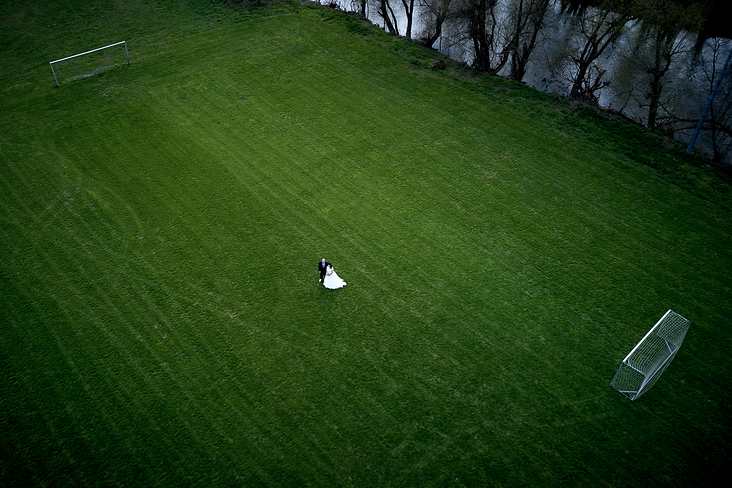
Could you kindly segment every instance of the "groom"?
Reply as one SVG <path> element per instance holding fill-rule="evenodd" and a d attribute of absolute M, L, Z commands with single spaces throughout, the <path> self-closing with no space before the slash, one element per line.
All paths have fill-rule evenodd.
<path fill-rule="evenodd" d="M 322 282 L 325 278 L 327 267 L 332 264 L 328 262 L 324 258 L 319 262 L 318 266 L 318 270 L 320 274 L 320 277 L 319 282 Z"/>

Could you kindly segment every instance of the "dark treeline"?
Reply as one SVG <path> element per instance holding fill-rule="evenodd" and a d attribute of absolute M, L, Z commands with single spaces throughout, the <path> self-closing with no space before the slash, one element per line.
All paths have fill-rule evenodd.
<path fill-rule="evenodd" d="M 721 37 L 732 38 L 732 6 L 728 0 L 674 0 L 670 2 L 684 9 L 691 8 L 702 13 L 703 19 L 699 31 L 700 37 L 704 40 L 714 37 Z M 602 3 L 602 0 L 562 0 L 565 9 L 573 11 L 577 11 L 586 7 L 593 7 Z M 630 4 L 633 2 L 626 2 Z"/>
<path fill-rule="evenodd" d="M 652 128 L 659 128 L 671 134 L 688 136 L 693 129 L 732 45 L 722 34 L 732 30 L 732 23 L 724 22 L 730 16 L 719 13 L 727 8 L 722 0 L 353 0 L 348 7 L 362 15 L 370 13 L 387 32 L 412 38 L 426 46 L 440 50 L 464 62 L 473 70 L 525 82 L 529 76 L 552 84 L 551 91 L 563 93 L 575 100 L 612 109 Z M 709 151 L 719 162 L 724 160 L 732 145 L 732 114 L 731 75 L 722 84 L 703 128 L 708 135 Z"/>

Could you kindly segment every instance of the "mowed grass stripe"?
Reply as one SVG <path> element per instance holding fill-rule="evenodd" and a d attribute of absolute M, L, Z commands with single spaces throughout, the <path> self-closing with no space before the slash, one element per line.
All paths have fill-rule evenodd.
<path fill-rule="evenodd" d="M 73 332 L 65 327 L 59 327 L 62 323 L 75 324 L 80 322 L 77 312 L 87 319 L 93 319 L 95 311 L 79 305 L 85 303 L 88 293 L 74 297 L 75 290 L 66 290 L 67 296 L 77 304 L 72 313 L 68 300 L 58 298 L 53 305 L 59 309 L 49 327 L 39 323 L 32 329 L 33 335 L 46 334 L 55 344 L 50 348 L 59 350 L 58 358 L 48 357 L 48 347 L 26 356 L 47 358 L 24 372 L 36 391 L 42 378 L 47 378 L 47 387 L 55 390 L 55 403 L 38 405 L 37 410 L 43 412 L 51 425 L 59 424 L 52 430 L 57 433 L 59 446 L 73 445 L 76 439 L 105 439 L 96 446 L 103 454 L 112 445 L 126 445 L 129 457 L 140 455 L 139 448 L 121 427 L 118 418 L 113 418 L 110 412 L 119 413 L 121 403 L 108 399 L 99 384 L 99 380 L 119 378 L 119 368 L 113 372 L 107 368 L 106 374 L 97 375 L 89 363 L 77 364 L 78 359 L 84 360 L 103 352 L 98 347 L 100 336 L 89 330 L 73 327 Z M 33 304 L 35 296 L 56 296 L 58 291 L 41 287 L 32 291 L 29 301 Z M 42 281 L 49 276 L 51 271 L 59 272 L 54 260 L 48 260 L 44 276 L 37 276 Z M 69 463 L 79 462 L 67 448 L 62 448 L 70 455 Z M 95 426 L 93 435 L 89 417 L 90 411 Z M 77 388 L 67 389 L 71 385 L 79 386 L 81 395 L 74 392 Z M 38 340 L 28 340 L 29 344 L 38 347 Z M 109 429 L 109 435 L 102 435 L 101 429 Z M 139 415 L 144 417 L 144 409 L 139 409 Z M 150 465 L 143 459 L 138 460 L 145 465 Z"/>
<path fill-rule="evenodd" d="M 128 309 L 122 312 L 117 310 L 114 314 L 116 319 L 122 324 L 139 322 L 141 317 L 148 314 L 148 311 L 144 309 L 138 313 Z M 149 374 L 137 363 L 136 368 L 137 372 L 145 379 L 145 383 L 154 387 L 154 382 L 150 381 Z M 80 293 L 70 289 L 70 292 L 74 294 L 72 302 L 84 303 L 87 293 Z M 108 284 L 103 284 L 106 286 L 99 285 L 94 295 L 104 297 L 110 289 Z M 96 278 L 83 273 L 80 277 L 85 284 L 94 283 L 99 282 Z M 122 347 L 125 351 L 124 355 L 129 360 L 136 361 L 138 353 L 129 353 L 126 347 Z M 86 315 L 87 312 L 93 312 L 93 310 L 82 309 L 78 315 L 88 320 L 93 314 Z M 50 227 L 45 225 L 45 229 L 54 229 L 54 235 L 48 237 L 54 239 L 59 239 L 64 237 L 55 233 L 59 227 Z M 131 336 L 135 336 L 138 340 L 142 340 L 142 337 L 137 329 L 128 329 Z M 107 300 L 103 307 L 108 311 L 116 309 L 114 303 Z M 92 249 L 98 240 L 105 243 L 106 239 L 99 239 L 98 236 L 93 236 L 91 245 Z M 49 262 L 44 275 L 38 278 L 48 278 L 48 268 L 53 269 L 53 262 Z M 73 262 L 78 260 L 76 254 L 64 256 Z M 52 295 L 51 290 L 46 290 L 39 293 L 34 293 L 34 295 Z M 90 227 L 86 222 L 83 222 L 80 228 L 98 227 L 98 223 Z M 75 241 L 78 245 L 80 240 L 78 236 L 73 236 L 67 240 Z M 63 229 L 72 229 L 78 227 L 73 225 L 68 225 L 60 228 Z M 76 219 L 80 220 L 78 214 L 72 211 L 72 220 Z M 207 361 L 201 360 L 199 366 L 193 370 L 201 369 L 201 365 L 207 364 Z M 110 338 L 114 340 L 115 334 L 105 331 Z M 111 257 L 114 253 L 105 252 L 107 258 Z M 161 391 L 157 388 L 155 388 L 159 397 L 162 395 Z M 77 200 L 82 200 L 83 195 L 76 195 Z M 133 297 L 129 297 L 131 303 L 137 303 Z M 152 351 L 148 343 L 145 348 L 150 352 Z M 187 391 L 184 385 L 180 385 L 183 391 Z M 71 323 L 79 322 L 76 318 Z M 64 309 L 67 315 L 68 315 L 68 309 Z M 95 263 L 100 267 L 102 263 Z M 160 362 L 158 357 L 155 362 Z M 117 288 L 113 285 L 111 289 Z M 66 206 L 67 211 L 70 206 Z M 159 343 L 156 347 L 160 347 Z"/>
<path fill-rule="evenodd" d="M 143 380 L 143 384 L 153 389 L 157 394 L 160 402 L 164 398 L 170 401 L 170 391 L 162 392 L 159 387 L 158 383 L 165 384 L 170 383 L 167 381 L 153 381 L 149 375 L 156 372 L 151 371 L 149 367 L 143 367 L 144 358 L 140 357 L 139 352 L 133 353 L 129 353 L 126 347 L 125 352 L 124 356 L 131 362 L 136 372 Z M 206 413 L 205 409 L 198 405 L 191 393 L 195 387 L 189 385 L 196 382 L 189 378 L 179 379 L 175 377 L 175 373 L 171 373 L 168 369 L 168 374 L 173 381 L 179 388 L 174 389 L 183 393 L 183 398 L 188 400 L 195 408 L 198 412 L 197 414 L 187 409 L 189 416 L 192 412 L 194 416 L 199 415 L 204 418 L 207 430 L 215 428 L 216 424 L 215 419 L 211 415 Z M 204 369 L 207 363 L 206 360 L 199 360 L 198 364 L 194 362 L 189 362 L 182 371 L 185 377 L 185 371 L 200 371 Z M 197 444 L 208 445 L 199 435 L 204 434 L 209 435 L 211 432 L 197 433 L 190 424 L 188 427 L 194 439 L 197 439 Z M 128 320 L 134 322 L 139 322 L 139 317 L 127 310 L 125 318 L 117 317 L 121 323 L 127 323 Z M 129 329 L 128 331 L 139 340 L 143 340 L 137 330 Z M 214 457 L 210 451 L 207 456 L 210 460 Z M 149 353 L 151 348 L 147 344 L 145 348 Z M 159 363 L 160 358 L 156 356 L 155 363 Z M 82 301 L 85 297 L 78 297 L 78 301 Z M 218 431 L 218 437 L 222 436 L 222 432 Z M 195 390 L 201 389 L 200 383 Z M 128 340 L 135 340 L 129 336 Z M 170 390 L 169 385 L 165 390 Z M 210 404 L 205 408 L 211 408 Z M 161 368 L 165 371 L 167 368 Z M 155 347 L 159 348 L 160 344 Z M 232 412 L 228 412 L 228 416 Z M 184 425 L 188 425 L 187 421 Z"/>
<path fill-rule="evenodd" d="M 126 364 L 122 371 L 117 371 L 117 376 L 132 368 L 133 374 L 137 378 L 158 397 L 158 402 L 171 397 L 151 376 L 156 371 L 151 371 L 145 363 L 148 362 L 140 350 L 140 345 L 154 358 L 156 363 L 160 364 L 160 357 L 143 336 L 141 331 L 131 326 L 130 323 L 141 323 L 140 317 L 147 314 L 146 310 L 137 311 L 137 307 L 129 307 L 132 301 L 120 306 L 124 301 L 109 298 L 109 291 L 124 292 L 124 284 L 121 289 L 113 283 L 101 283 L 94 277 L 84 272 L 85 266 L 79 265 L 80 275 L 84 283 L 92 285 L 96 293 L 90 293 L 86 289 L 81 291 L 74 287 L 65 291 L 66 298 L 59 298 L 56 303 L 60 308 L 60 315 L 66 318 L 65 323 L 72 324 L 90 320 L 97 325 L 98 331 L 102 332 L 101 339 L 106 339 L 115 344 Z M 66 352 L 59 334 L 67 334 L 72 331 L 57 331 L 49 328 L 63 354 L 64 358 L 70 361 L 70 354 Z M 58 259 L 46 259 L 45 274 L 37 276 L 38 282 L 48 277 L 50 269 L 61 273 L 55 263 Z M 90 331 L 75 328 L 73 345 L 87 338 Z M 95 307 L 85 306 L 89 296 L 100 297 L 103 301 Z M 180 387 L 175 390 L 186 392 L 187 388 L 183 381 L 172 375 L 170 379 Z M 111 330 L 104 324 L 109 322 L 128 326 L 126 331 L 121 329 Z M 96 401 L 93 388 L 83 387 L 86 394 Z M 59 295 L 51 290 L 40 290 L 39 296 Z M 87 354 L 77 353 L 73 356 L 90 357 L 92 351 L 100 351 L 92 346 Z M 112 426 L 119 434 L 121 429 L 113 424 Z M 71 361 L 72 370 L 79 370 Z M 73 256 L 66 256 L 70 261 L 74 261 Z M 199 408 L 204 415 L 206 410 Z M 100 314 L 98 307 L 104 309 Z M 70 400 L 69 406 L 75 401 Z M 64 237 L 56 235 L 55 238 Z M 50 324 L 54 327 L 58 324 Z"/>
<path fill-rule="evenodd" d="M 723 286 L 705 298 L 724 296 L 723 271 L 708 269 L 713 257 L 686 264 L 692 243 L 709 250 L 729 233 L 723 229 L 701 238 L 717 212 L 682 193 L 663 194 L 667 185 L 598 144 L 560 134 L 552 118 L 539 110 L 526 115 L 523 89 L 512 87 L 513 102 L 489 91 L 494 82 L 477 84 L 417 69 L 399 54 L 383 56 L 392 39 L 371 47 L 337 23 L 296 15 L 255 21 L 166 44 L 166 53 L 53 93 L 47 132 L 30 153 L 53 154 L 39 174 L 26 167 L 3 185 L 3 210 L 19 230 L 67 188 L 76 196 L 36 238 L 47 256 L 26 251 L 40 219 L 24 234 L 0 234 L 28 264 L 2 264 L 28 290 L 7 316 L 24 316 L 22 301 L 35 302 L 37 320 L 56 319 L 62 348 L 25 330 L 28 347 L 75 363 L 66 367 L 69 393 L 53 387 L 39 404 L 48 405 L 98 384 L 100 405 L 111 417 L 80 415 L 89 402 L 76 402 L 72 414 L 54 413 L 73 422 L 55 437 L 72 445 L 59 470 L 72 459 L 102 480 L 152 479 L 159 484 L 277 484 L 446 485 L 459 477 L 469 484 L 555 484 L 567 479 L 609 484 L 643 478 L 656 458 L 687 467 L 677 454 L 666 454 L 663 441 L 647 448 L 661 431 L 674 443 L 706 433 L 720 412 L 704 403 L 704 423 L 674 373 L 691 380 L 686 366 L 664 376 L 670 388 L 653 390 L 659 410 L 640 410 L 606 387 L 618 360 L 649 326 L 644 318 L 662 312 L 659 300 L 687 303 L 667 267 Z M 325 254 L 350 284 L 334 294 L 316 285 L 315 261 Z M 103 461 L 90 453 L 113 428 L 129 434 L 129 445 Z M 669 431 L 667 410 L 680 399 L 691 420 Z M 665 228 L 664 217 L 674 217 L 675 200 L 690 208 L 689 219 Z M 130 451 L 147 465 L 138 471 L 124 461 Z M 52 313 L 54 300 L 65 305 L 66 315 Z M 693 310 L 713 318 L 700 299 Z M 33 181 L 6 199 L 29 174 Z M 11 363 L 27 370 L 18 354 Z M 23 265 L 36 271 L 23 279 Z M 669 283 L 643 283 L 656 276 Z M 33 298 L 39 290 L 49 303 Z M 56 223 L 69 229 L 54 234 Z"/>
<path fill-rule="evenodd" d="M 252 163 L 252 168 L 260 169 L 260 165 L 261 157 L 259 153 L 262 152 L 269 154 L 274 148 L 268 147 L 266 142 L 259 142 L 255 145 L 247 146 L 245 150 L 237 157 L 231 158 L 233 160 L 250 160 L 254 159 L 254 163 Z M 282 169 L 266 181 L 278 181 L 280 178 L 286 180 L 289 175 L 294 173 L 292 165 Z M 327 193 L 327 189 L 333 185 L 331 177 L 324 176 L 319 179 L 324 182 L 319 185 L 326 188 L 325 193 Z M 317 176 L 307 177 L 306 174 L 306 179 L 311 186 L 317 186 L 319 180 Z M 281 155 L 278 154 L 276 159 L 288 162 L 292 159 L 289 154 Z M 252 186 L 261 186 L 263 183 L 263 177 L 251 181 L 257 181 L 250 184 Z M 230 141 L 231 134 L 227 134 L 222 137 L 221 143 Z M 277 183 L 288 192 L 287 185 L 292 182 Z M 192 112 L 200 113 L 199 109 L 204 108 L 199 106 Z M 228 125 L 236 127 L 236 124 L 224 124 Z M 335 178 L 336 182 L 340 183 L 340 179 Z M 292 211 L 292 205 L 288 210 Z M 263 145 L 265 149 L 260 149 Z M 289 190 L 291 195 L 293 190 Z"/>

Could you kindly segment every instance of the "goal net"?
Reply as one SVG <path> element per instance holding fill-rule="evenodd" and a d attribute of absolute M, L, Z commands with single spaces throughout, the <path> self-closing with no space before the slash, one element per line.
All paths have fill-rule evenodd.
<path fill-rule="evenodd" d="M 623 361 L 609 385 L 633 401 L 649 390 L 659 378 L 671 362 L 680 348 L 690 324 L 688 320 L 669 309 L 664 315 L 637 345 L 632 350 Z"/>
<path fill-rule="evenodd" d="M 121 64 L 130 64 L 129 55 L 127 48 L 126 40 L 106 46 L 102 47 L 50 62 L 56 84 L 58 87 L 60 82 L 92 76 L 105 69 Z"/>

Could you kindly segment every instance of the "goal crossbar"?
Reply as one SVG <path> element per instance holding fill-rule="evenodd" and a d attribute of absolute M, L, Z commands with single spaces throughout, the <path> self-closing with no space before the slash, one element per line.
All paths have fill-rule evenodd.
<path fill-rule="evenodd" d="M 623 361 L 627 361 L 652 333 L 654 333 L 660 324 L 673 312 L 669 309 L 647 333 L 639 342 L 630 352 Z M 667 339 L 661 338 L 665 340 Z"/>
<path fill-rule="evenodd" d="M 50 65 L 56 82 L 56 86 L 59 86 L 55 70 L 53 66 L 54 64 L 85 55 L 119 45 L 124 45 L 127 62 L 128 66 L 130 63 L 129 53 L 127 48 L 126 41 L 121 41 L 102 47 L 101 47 L 81 53 L 70 56 L 50 62 Z"/>

